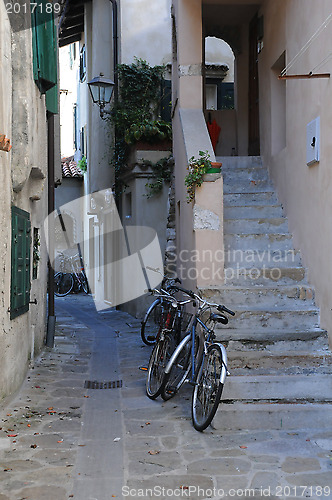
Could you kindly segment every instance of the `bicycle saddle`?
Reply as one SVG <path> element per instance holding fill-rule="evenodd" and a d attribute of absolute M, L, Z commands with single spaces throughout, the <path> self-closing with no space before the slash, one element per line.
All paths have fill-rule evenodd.
<path fill-rule="evenodd" d="M 210 318 L 210 320 L 217 322 L 217 323 L 228 324 L 228 318 L 226 316 L 214 313 L 211 313 Z"/>

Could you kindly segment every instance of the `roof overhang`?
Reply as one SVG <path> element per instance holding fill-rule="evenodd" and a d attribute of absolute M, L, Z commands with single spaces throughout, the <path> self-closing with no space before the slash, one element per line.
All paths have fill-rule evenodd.
<path fill-rule="evenodd" d="M 62 47 L 71 43 L 78 41 L 80 41 L 82 32 L 84 31 L 84 5 L 88 0 L 65 0 L 62 7 L 59 17 L 58 28 L 58 35 L 59 47 Z"/>

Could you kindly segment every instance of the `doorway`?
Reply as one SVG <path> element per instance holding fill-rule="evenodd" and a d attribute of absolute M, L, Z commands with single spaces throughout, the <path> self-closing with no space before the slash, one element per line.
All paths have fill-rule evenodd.
<path fill-rule="evenodd" d="M 260 144 L 259 121 L 259 85 L 258 62 L 258 17 L 256 13 L 249 25 L 249 91 L 248 96 L 249 100 L 248 104 L 249 108 L 248 143 L 248 152 L 249 156 L 260 156 Z"/>

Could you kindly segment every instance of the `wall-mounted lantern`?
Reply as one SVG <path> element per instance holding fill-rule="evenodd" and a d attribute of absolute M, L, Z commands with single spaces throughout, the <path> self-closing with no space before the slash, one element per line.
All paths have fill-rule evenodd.
<path fill-rule="evenodd" d="M 107 78 L 101 73 L 98 77 L 93 78 L 89 83 L 88 81 L 88 86 L 90 91 L 93 102 L 99 106 L 100 110 L 100 117 L 103 118 L 104 114 L 107 113 L 104 109 L 106 105 L 110 103 L 113 91 L 114 85 L 115 85 L 113 81 Z"/>

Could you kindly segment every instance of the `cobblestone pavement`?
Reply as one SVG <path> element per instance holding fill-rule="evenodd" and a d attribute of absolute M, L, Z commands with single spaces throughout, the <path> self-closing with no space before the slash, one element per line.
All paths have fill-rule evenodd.
<path fill-rule="evenodd" d="M 267 429 L 263 421 L 253 429 L 210 428 L 202 434 L 192 428 L 190 413 L 190 392 L 187 388 L 175 398 L 167 402 L 151 401 L 145 396 L 145 375 L 138 367 L 147 364 L 150 348 L 142 345 L 139 333 L 139 321 L 122 312 L 112 311 L 96 314 L 91 297 L 76 295 L 57 300 L 56 307 L 57 322 L 55 348 L 44 352 L 33 364 L 21 389 L 15 398 L 0 407 L 0 500 L 63 500 L 71 498 L 82 500 L 109 500 L 113 498 L 183 498 L 200 499 L 209 498 L 332 499 L 332 435 L 328 427 L 316 429 L 314 420 L 308 428 L 294 429 Z M 122 380 L 122 388 L 100 389 L 85 388 L 86 381 L 109 382 L 115 383 Z M 267 415 L 270 405 L 266 404 Z"/>

